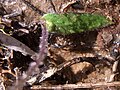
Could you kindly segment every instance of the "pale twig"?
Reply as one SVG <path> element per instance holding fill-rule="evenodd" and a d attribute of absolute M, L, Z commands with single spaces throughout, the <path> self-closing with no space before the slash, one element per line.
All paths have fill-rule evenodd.
<path fill-rule="evenodd" d="M 40 90 L 44 89 L 48 90 L 49 89 L 53 89 L 57 90 L 60 89 L 58 90 L 68 89 L 72 89 L 85 88 L 93 88 L 106 87 L 115 87 L 113 86 L 117 87 L 115 86 L 120 86 L 120 82 L 109 82 L 111 83 L 104 82 L 100 82 L 98 83 L 85 83 L 75 84 L 71 84 L 59 85 L 47 86 L 35 85 L 30 88 L 32 90 Z"/>

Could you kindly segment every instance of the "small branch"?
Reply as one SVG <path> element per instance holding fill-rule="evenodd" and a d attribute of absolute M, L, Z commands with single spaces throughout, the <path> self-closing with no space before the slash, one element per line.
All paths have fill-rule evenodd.
<path fill-rule="evenodd" d="M 2 70 L 2 74 L 8 73 L 14 76 L 15 77 L 17 76 L 10 70 Z"/>
<path fill-rule="evenodd" d="M 48 0 L 50 3 L 55 13 L 57 13 L 57 12 L 53 3 L 52 0 Z"/>
<path fill-rule="evenodd" d="M 43 16 L 43 15 L 46 13 L 40 10 L 32 4 L 29 2 L 25 0 L 22 0 L 26 5 L 39 14 Z"/>
<path fill-rule="evenodd" d="M 76 59 L 69 60 L 65 62 L 64 62 L 61 64 L 57 66 L 53 67 L 50 68 L 41 73 L 34 75 L 34 77 L 33 77 L 26 82 L 30 85 L 33 85 L 34 83 L 34 82 L 38 81 L 39 83 L 50 77 L 56 73 L 57 72 L 63 69 L 64 68 L 68 67 L 76 63 L 80 62 L 82 58 L 74 58 Z"/>
<path fill-rule="evenodd" d="M 119 86 L 120 86 L 120 82 L 111 82 L 109 83 L 105 82 L 102 82 L 94 84 L 92 83 L 87 83 L 75 84 L 71 84 L 59 85 L 47 86 L 35 85 L 30 88 L 30 89 L 34 90 L 38 90 L 47 89 L 48 90 L 49 89 L 53 89 L 57 90 L 60 89 L 58 90 L 68 89 L 72 89 L 85 88 L 92 88 L 105 87 L 111 87 L 116 86 L 114 87 Z"/>

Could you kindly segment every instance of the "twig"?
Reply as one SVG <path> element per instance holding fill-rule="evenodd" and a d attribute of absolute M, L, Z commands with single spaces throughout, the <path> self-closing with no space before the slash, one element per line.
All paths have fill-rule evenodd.
<path fill-rule="evenodd" d="M 66 89 L 72 89 L 85 88 L 94 88 L 103 87 L 107 87 L 120 86 L 120 82 L 113 82 L 109 83 L 105 82 L 100 82 L 95 84 L 93 83 L 87 83 L 75 84 L 71 84 L 59 85 L 47 86 L 35 85 L 30 88 L 31 89 L 33 90 L 37 90 L 48 89 L 46 90 L 50 89 L 55 89 L 56 90 L 61 89 L 59 90 Z"/>
<path fill-rule="evenodd" d="M 26 5 L 39 14 L 43 16 L 43 15 L 46 13 L 40 10 L 32 4 L 29 2 L 25 0 L 22 0 Z"/>
<path fill-rule="evenodd" d="M 55 13 L 57 13 L 55 6 L 52 1 L 53 0 L 48 0 L 50 3 Z"/>
<path fill-rule="evenodd" d="M 34 85 L 33 84 L 38 81 L 39 83 L 50 77 L 56 73 L 57 72 L 63 69 L 64 68 L 68 67 L 76 63 L 78 63 L 83 59 L 81 58 L 77 58 L 70 60 L 63 63 L 57 66 L 53 67 L 51 67 L 43 72 L 36 75 L 33 76 L 35 77 L 33 77 L 26 82 L 30 85 Z"/>

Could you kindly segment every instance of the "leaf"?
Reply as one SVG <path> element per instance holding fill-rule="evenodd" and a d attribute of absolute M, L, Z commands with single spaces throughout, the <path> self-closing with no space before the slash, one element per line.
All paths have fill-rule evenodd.
<path fill-rule="evenodd" d="M 67 34 L 78 33 L 86 31 L 91 30 L 102 27 L 106 26 L 110 24 L 111 24 L 113 23 L 104 16 L 96 14 L 91 14 L 87 13 L 79 14 L 70 13 L 60 14 L 56 14 L 48 13 L 50 14 L 45 14 L 43 17 L 46 21 L 48 31 L 50 32 L 54 32 L 67 35 Z"/>
<path fill-rule="evenodd" d="M 27 46 L 21 42 L 14 38 L 8 35 L 4 34 L 0 32 L 0 44 L 1 44 L 6 47 L 12 50 L 18 51 L 22 53 L 22 54 L 26 56 L 27 55 L 32 55 L 32 56 L 36 54 L 36 53 Z"/>

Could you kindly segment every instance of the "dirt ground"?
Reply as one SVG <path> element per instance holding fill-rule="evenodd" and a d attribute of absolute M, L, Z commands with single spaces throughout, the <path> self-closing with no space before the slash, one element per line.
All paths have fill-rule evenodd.
<path fill-rule="evenodd" d="M 63 35 L 55 33 L 49 34 L 48 41 L 48 45 L 47 49 L 48 51 L 47 55 L 44 60 L 44 65 L 39 66 L 40 72 L 46 72 L 44 70 L 56 67 L 61 69 L 52 74 L 47 78 L 41 82 L 36 82 L 30 86 L 25 85 L 25 90 L 38 90 L 49 89 L 54 90 L 52 89 L 58 90 L 56 89 L 87 90 L 120 90 L 120 75 L 119 73 L 120 71 L 119 67 L 120 53 L 120 1 L 118 0 L 62 0 L 29 0 L 29 2 L 39 9 L 46 13 L 64 13 L 68 12 L 79 13 L 97 13 L 105 16 L 115 23 L 108 26 L 96 29 L 96 30 L 79 33 L 72 34 L 68 35 Z M 39 14 L 28 6 L 23 12 L 20 16 L 10 18 L 8 22 L 2 19 L 4 15 L 8 14 L 7 10 L 6 10 L 5 6 L 0 6 L 0 19 L 1 17 L 0 27 L 1 31 L 4 27 L 4 33 L 8 34 L 23 43 L 35 52 L 39 52 L 39 45 L 40 41 L 39 38 L 42 32 L 40 24 L 39 25 L 41 15 Z M 23 73 L 27 72 L 30 63 L 34 61 L 29 55 L 25 56 L 20 52 L 17 52 L 6 47 L 1 44 L 0 49 L 0 71 L 1 85 L 2 89 L 1 90 L 5 90 L 5 88 L 8 90 L 14 90 L 7 87 L 14 87 L 13 83 L 14 83 L 20 78 L 18 74 L 22 75 Z M 79 60 L 71 65 L 64 66 L 66 62 L 73 62 Z M 74 85 L 81 85 L 80 87 L 76 86 L 71 87 Z M 17 86 L 15 90 L 20 90 Z M 15 67 L 18 70 L 16 74 Z M 22 26 L 25 22 L 26 26 Z M 64 84 L 68 86 L 64 87 Z M 73 85 L 69 86 L 71 83 Z M 12 10 L 14 9 L 16 8 L 12 8 Z M 61 85 L 59 89 L 59 85 Z"/>

